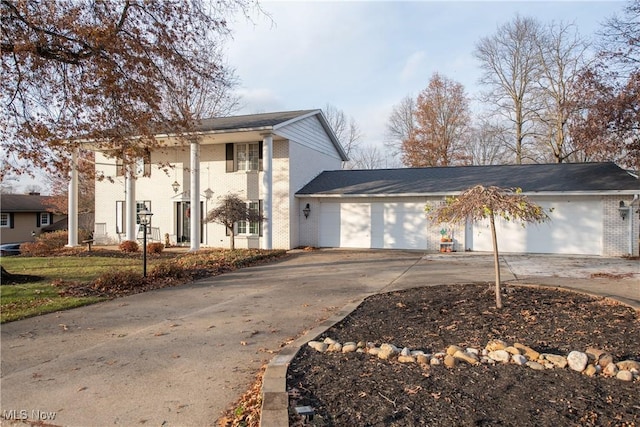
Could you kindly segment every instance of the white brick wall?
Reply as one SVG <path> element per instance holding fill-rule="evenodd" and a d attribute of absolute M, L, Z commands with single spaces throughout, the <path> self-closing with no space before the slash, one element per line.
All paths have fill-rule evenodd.
<path fill-rule="evenodd" d="M 633 206 L 630 214 L 623 220 L 620 215 L 619 210 L 619 202 L 624 201 L 627 206 L 632 202 L 632 196 L 605 196 L 603 199 L 603 220 L 604 224 L 603 249 L 603 256 L 611 256 L 638 255 L 638 237 L 640 233 L 640 219 L 637 212 L 638 208 L 637 203 Z M 630 243 L 630 239 L 632 239 L 631 252 L 629 247 Z"/>

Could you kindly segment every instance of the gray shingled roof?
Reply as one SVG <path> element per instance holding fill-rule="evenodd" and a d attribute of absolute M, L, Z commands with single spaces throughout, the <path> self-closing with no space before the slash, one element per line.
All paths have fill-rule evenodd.
<path fill-rule="evenodd" d="M 203 119 L 197 127 L 199 131 L 220 131 L 229 130 L 252 129 L 256 129 L 272 127 L 277 125 L 307 114 L 312 113 L 319 110 L 300 110 L 296 111 L 279 112 L 223 117 Z"/>
<path fill-rule="evenodd" d="M 543 164 L 445 167 L 392 169 L 325 171 L 295 194 L 300 195 L 369 195 L 373 196 L 386 195 L 455 193 L 466 189 L 478 184 L 511 188 L 519 187 L 525 192 L 578 192 L 627 191 L 640 192 L 640 181 L 613 163 L 582 163 L 566 164 Z"/>
<path fill-rule="evenodd" d="M 49 212 L 51 209 L 47 207 L 47 200 L 51 197 L 47 196 L 18 194 L 2 194 L 0 197 L 0 210 L 3 212 Z"/>

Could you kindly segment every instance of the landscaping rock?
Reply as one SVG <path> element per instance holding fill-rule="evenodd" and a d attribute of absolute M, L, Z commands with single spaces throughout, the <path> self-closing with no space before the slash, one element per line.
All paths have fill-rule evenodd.
<path fill-rule="evenodd" d="M 640 371 L 640 362 L 639 362 L 632 360 L 627 360 L 616 363 L 617 368 L 622 371 L 623 370 L 629 371 L 633 370 Z"/>
<path fill-rule="evenodd" d="M 488 342 L 485 348 L 487 351 L 492 352 L 490 351 L 504 350 L 508 345 L 506 342 L 498 339 L 493 339 Z"/>
<path fill-rule="evenodd" d="M 399 363 L 415 363 L 416 361 L 416 359 L 412 356 L 408 355 L 404 355 L 400 354 L 397 359 Z"/>
<path fill-rule="evenodd" d="M 526 356 L 519 354 L 515 354 L 513 355 L 512 356 L 512 360 L 515 364 L 520 365 L 524 365 L 526 364 L 528 360 L 527 360 Z"/>
<path fill-rule="evenodd" d="M 546 360 L 554 365 L 554 367 L 563 368 L 567 367 L 567 360 L 564 356 L 545 353 L 546 354 L 542 354 L 542 358 L 543 356 L 545 361 Z"/>
<path fill-rule="evenodd" d="M 599 365 L 603 368 L 607 367 L 609 364 L 613 363 L 613 357 L 612 355 L 608 353 L 604 353 L 603 355 L 602 353 L 598 359 L 598 365 Z"/>
<path fill-rule="evenodd" d="M 588 358 L 587 354 L 582 352 L 576 351 L 571 351 L 567 357 L 567 361 L 569 368 L 573 370 L 578 372 L 582 372 L 586 367 L 588 362 Z"/>
<path fill-rule="evenodd" d="M 521 353 L 521 351 L 517 348 L 513 346 L 506 346 L 508 347 L 504 348 L 504 351 L 506 351 L 512 355 L 520 355 Z"/>
<path fill-rule="evenodd" d="M 464 351 L 459 350 L 454 353 L 453 357 L 459 361 L 463 361 L 469 364 L 474 365 L 478 364 L 480 362 L 479 361 L 476 355 L 471 353 L 464 352 Z"/>
<path fill-rule="evenodd" d="M 358 348 L 356 343 L 352 342 L 348 342 L 343 345 L 342 350 L 343 353 L 355 352 Z"/>
<path fill-rule="evenodd" d="M 491 351 L 490 351 L 488 355 L 488 357 L 497 362 L 507 363 L 510 361 L 511 355 L 511 354 L 506 351 L 502 349 L 499 350 Z"/>
<path fill-rule="evenodd" d="M 603 369 L 603 374 L 607 376 L 616 376 L 617 372 L 618 374 L 618 369 L 616 365 L 614 363 L 610 363 L 605 367 Z"/>
<path fill-rule="evenodd" d="M 448 355 L 453 356 L 456 352 L 460 351 L 464 351 L 462 348 L 456 345 L 451 345 L 447 348 L 446 353 Z"/>
<path fill-rule="evenodd" d="M 444 359 L 444 365 L 448 368 L 452 368 L 456 366 L 456 359 L 451 355 L 447 354 Z"/>
<path fill-rule="evenodd" d="M 530 368 L 536 370 L 544 370 L 546 369 L 545 366 L 538 362 L 534 361 L 527 361 L 525 365 Z"/>
<path fill-rule="evenodd" d="M 582 372 L 586 375 L 592 377 L 596 375 L 597 374 L 597 370 L 596 366 L 592 364 L 588 364 L 584 371 Z"/>
<path fill-rule="evenodd" d="M 316 341 L 309 341 L 308 344 L 311 347 L 320 352 L 326 352 L 328 348 L 328 344 L 322 342 Z"/>
<path fill-rule="evenodd" d="M 522 354 L 524 354 L 528 359 L 533 361 L 537 360 L 540 356 L 540 353 L 529 347 L 523 344 L 519 343 L 514 343 L 514 347 L 520 350 Z"/>
<path fill-rule="evenodd" d="M 626 370 L 620 370 L 616 375 L 616 379 L 618 379 L 624 381 L 632 381 L 633 379 L 633 375 L 630 371 Z"/>

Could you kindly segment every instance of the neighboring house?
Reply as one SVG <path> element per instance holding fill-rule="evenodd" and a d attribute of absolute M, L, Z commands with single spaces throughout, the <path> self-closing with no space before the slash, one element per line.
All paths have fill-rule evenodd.
<path fill-rule="evenodd" d="M 55 215 L 47 205 L 48 196 L 43 196 L 34 193 L 26 195 L 20 194 L 2 194 L 0 197 L 0 243 L 20 243 L 34 240 L 34 236 L 39 235 L 44 228 L 63 218 L 61 215 Z"/>
<path fill-rule="evenodd" d="M 299 244 L 324 247 L 413 249 L 437 251 L 441 248 L 441 230 L 453 238 L 454 251 L 493 251 L 488 222 L 451 227 L 447 224 L 434 224 L 427 221 L 425 205 L 442 203 L 445 197 L 458 194 L 463 190 L 478 184 L 521 189 L 530 199 L 543 207 L 551 220 L 542 224 L 529 224 L 524 228 L 520 223 L 497 221 L 498 246 L 501 252 L 598 255 L 607 256 L 638 255 L 639 218 L 638 213 L 639 180 L 612 163 L 582 163 L 452 167 L 352 171 L 340 170 L 324 172 L 295 194 L 303 206 L 309 205 L 310 214 L 301 227 Z"/>
<path fill-rule="evenodd" d="M 166 147 L 150 153 L 146 160 L 141 162 L 137 179 L 131 179 L 118 168 L 120 161 L 96 152 L 96 171 L 115 178 L 114 183 L 107 180 L 96 183 L 95 200 L 96 229 L 104 230 L 106 240 L 113 243 L 139 238 L 137 212 L 145 208 L 152 212 L 151 226 L 162 236 L 168 235 L 171 243 L 189 246 L 194 250 L 201 246 L 228 247 L 229 239 L 224 226 L 216 223 L 202 224 L 200 220 L 227 193 L 236 193 L 246 200 L 251 209 L 261 209 L 266 219 L 263 223 L 240 223 L 236 225 L 236 248 L 277 248 L 288 249 L 298 245 L 299 218 L 302 214 L 295 193 L 324 170 L 339 169 L 347 157 L 320 110 L 307 110 L 210 119 L 202 121 L 188 146 L 175 146 L 176 142 L 170 139 L 164 140 Z M 153 165 L 168 164 L 172 167 L 166 172 Z"/>
<path fill-rule="evenodd" d="M 239 116 L 204 120 L 196 131 L 187 137 L 188 145 L 181 145 L 174 138 L 164 137 L 163 146 L 139 160 L 135 177 L 122 172 L 122 161 L 96 152 L 96 172 L 116 178 L 96 183 L 95 235 L 110 243 L 139 238 L 138 212 L 144 209 L 152 211 L 151 227 L 156 235 L 167 236 L 172 244 L 185 245 L 196 251 L 201 245 L 211 247 L 228 247 L 229 242 L 225 227 L 217 223 L 203 224 L 200 219 L 227 193 L 238 193 L 252 209 L 261 210 L 266 219 L 262 223 L 236 223 L 236 248 L 289 249 L 302 246 L 351 248 L 382 248 L 438 251 L 441 247 L 441 230 L 454 240 L 447 246 L 456 251 L 492 251 L 488 224 L 469 224 L 453 227 L 447 224 L 432 224 L 427 219 L 424 206 L 442 202 L 446 196 L 454 195 L 476 184 L 518 187 L 535 202 L 543 206 L 550 216 L 550 222 L 524 227 L 517 223 L 498 223 L 499 249 L 504 252 L 619 256 L 638 253 L 640 180 L 611 163 L 519 165 L 370 170 L 340 170 L 346 156 L 320 109 Z M 155 166 L 167 164 L 171 167 L 164 171 Z"/>

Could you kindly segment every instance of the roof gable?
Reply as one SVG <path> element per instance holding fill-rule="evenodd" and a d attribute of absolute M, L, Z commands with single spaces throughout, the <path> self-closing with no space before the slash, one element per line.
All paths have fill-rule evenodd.
<path fill-rule="evenodd" d="M 346 154 L 335 134 L 321 110 L 316 109 L 314 110 L 302 110 L 245 115 L 204 119 L 196 127 L 196 132 L 209 133 L 245 132 L 252 131 L 277 131 L 285 128 L 297 122 L 313 116 L 317 117 L 330 140 L 343 161 L 349 160 Z"/>
<path fill-rule="evenodd" d="M 640 191 L 640 181 L 613 163 L 565 163 L 557 164 L 505 165 L 416 168 L 394 169 L 325 171 L 299 191 L 297 195 L 362 195 L 366 196 L 420 194 L 448 194 L 462 191 L 475 185 L 496 186 L 507 188 L 519 187 L 525 192 L 565 192 Z"/>

